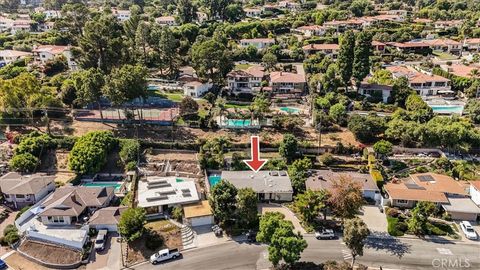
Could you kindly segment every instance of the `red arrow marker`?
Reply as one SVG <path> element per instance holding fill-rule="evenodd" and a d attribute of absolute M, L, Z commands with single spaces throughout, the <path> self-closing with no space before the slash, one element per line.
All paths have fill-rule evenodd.
<path fill-rule="evenodd" d="M 251 136 L 251 160 L 244 160 L 244 161 L 250 168 L 252 171 L 257 172 L 264 166 L 267 161 L 268 160 L 263 160 L 259 158 L 260 153 L 259 138 L 258 136 Z"/>

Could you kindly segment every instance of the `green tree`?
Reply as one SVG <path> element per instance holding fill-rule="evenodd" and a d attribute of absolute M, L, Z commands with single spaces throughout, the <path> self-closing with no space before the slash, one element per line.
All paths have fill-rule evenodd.
<path fill-rule="evenodd" d="M 270 106 L 271 104 L 266 95 L 262 93 L 256 96 L 250 106 L 250 110 L 254 113 L 254 115 L 260 119 L 264 119 L 263 118 L 266 113 L 270 112 Z"/>
<path fill-rule="evenodd" d="M 120 139 L 119 142 L 120 149 L 119 154 L 120 158 L 124 164 L 128 164 L 130 162 L 135 162 L 137 161 L 140 154 L 140 150 L 141 148 L 139 141 L 134 139 Z"/>
<path fill-rule="evenodd" d="M 340 178 L 333 182 L 331 189 L 329 198 L 329 202 L 335 215 L 340 218 L 342 222 L 346 219 L 353 218 L 358 212 L 361 208 L 365 202 L 363 198 L 362 186 L 357 182 L 346 176 L 341 176 Z"/>
<path fill-rule="evenodd" d="M 478 124 L 480 124 L 480 100 L 474 99 L 470 99 L 472 100 L 469 100 L 465 108 L 465 111 L 470 119 L 471 119 L 473 123 Z"/>
<path fill-rule="evenodd" d="M 341 36 L 339 47 L 340 45 L 339 52 L 337 61 L 338 69 L 343 85 L 347 86 L 350 84 L 350 80 L 352 76 L 353 70 L 354 55 L 355 41 L 355 34 L 351 31 L 347 31 Z"/>
<path fill-rule="evenodd" d="M 408 229 L 416 235 L 418 236 L 423 235 L 427 232 L 428 217 L 432 215 L 435 210 L 435 205 L 431 202 L 427 202 L 421 201 L 423 202 L 418 202 L 414 208 L 411 212 L 411 218 L 407 220 Z"/>
<path fill-rule="evenodd" d="M 104 14 L 96 17 L 92 20 L 88 21 L 83 29 L 83 34 L 79 43 L 81 51 L 81 56 L 78 60 L 79 64 L 84 68 L 100 68 L 104 73 L 108 73 L 115 67 L 121 64 L 123 60 L 123 53 L 128 51 L 124 45 L 122 34 L 123 34 L 123 29 L 116 19 L 111 15 Z"/>
<path fill-rule="evenodd" d="M 409 87 L 408 79 L 406 77 L 402 77 L 397 79 L 396 79 L 393 84 L 391 96 L 392 102 L 396 104 L 396 105 L 400 107 L 405 108 L 405 104 L 407 99 L 411 94 L 415 93 L 414 90 Z"/>
<path fill-rule="evenodd" d="M 257 235 L 257 240 L 268 244 L 269 259 L 275 267 L 282 259 L 288 264 L 292 264 L 299 260 L 302 252 L 307 247 L 307 243 L 303 238 L 300 233 L 295 234 L 293 230 L 294 228 L 291 222 L 292 221 L 284 220 L 285 216 L 278 212 L 268 212 L 260 217 L 259 231 Z"/>
<path fill-rule="evenodd" d="M 348 123 L 348 128 L 355 136 L 359 140 L 363 142 L 369 142 L 373 141 L 381 134 L 385 131 L 385 123 L 384 119 L 374 114 L 372 114 L 365 116 L 357 115 L 353 115 L 349 118 Z"/>
<path fill-rule="evenodd" d="M 144 226 L 146 223 L 146 211 L 142 208 L 127 208 L 121 215 L 118 226 L 119 233 L 129 242 L 139 238 L 142 236 L 145 230 Z"/>
<path fill-rule="evenodd" d="M 277 57 L 273 53 L 267 52 L 267 54 L 266 52 L 262 58 L 262 61 L 264 65 L 267 70 L 274 70 L 276 65 L 277 65 L 278 61 Z"/>
<path fill-rule="evenodd" d="M 372 77 L 368 80 L 369 83 L 373 83 L 385 85 L 393 85 L 394 83 L 393 75 L 392 74 L 389 70 L 383 69 L 379 69 L 374 72 Z"/>
<path fill-rule="evenodd" d="M 288 168 L 288 173 L 290 178 L 292 182 L 293 187 L 296 192 L 300 193 L 305 191 L 305 183 L 308 177 L 308 172 L 312 167 L 312 163 L 310 159 L 306 157 L 304 158 L 295 160 Z"/>
<path fill-rule="evenodd" d="M 245 17 L 245 13 L 243 9 L 241 4 L 237 3 L 233 4 L 229 4 L 225 9 L 225 15 L 224 15 L 226 20 L 233 23 L 238 21 Z"/>
<path fill-rule="evenodd" d="M 93 131 L 95 132 L 90 132 L 79 138 L 75 143 L 69 154 L 68 163 L 70 169 L 78 174 L 93 174 L 99 171 L 107 161 L 107 156 L 109 152 L 115 144 L 116 140 L 111 132 L 107 131 Z"/>
<path fill-rule="evenodd" d="M 279 154 L 287 160 L 287 163 L 289 163 L 294 159 L 297 154 L 298 148 L 298 142 L 294 135 L 290 134 L 285 134 L 281 143 L 279 147 Z"/>
<path fill-rule="evenodd" d="M 213 186 L 210 193 L 209 202 L 211 206 L 213 215 L 214 215 L 216 221 L 223 225 L 230 224 L 235 217 L 237 206 L 237 197 L 238 192 L 237 188 L 227 180 L 222 179 L 222 180 Z"/>
<path fill-rule="evenodd" d="M 294 202 L 294 206 L 298 213 L 300 213 L 302 220 L 308 224 L 312 224 L 319 215 L 321 211 L 325 209 L 328 196 L 326 190 L 317 191 L 307 190 L 305 193 L 297 195 Z"/>
<path fill-rule="evenodd" d="M 362 31 L 357 34 L 356 43 L 354 53 L 354 58 L 352 75 L 355 79 L 358 87 L 363 80 L 370 72 L 371 63 L 370 61 L 370 57 L 372 54 L 372 37 L 370 33 Z"/>
<path fill-rule="evenodd" d="M 200 40 L 194 43 L 190 51 L 191 62 L 199 77 L 204 80 L 212 80 L 214 83 L 221 84 L 226 76 L 233 68 L 233 64 L 230 51 L 220 42 L 214 39 L 209 39 L 205 40 Z"/>
<path fill-rule="evenodd" d="M 191 97 L 189 96 L 185 96 L 182 100 L 179 106 L 180 110 L 180 114 L 183 116 L 192 115 L 197 114 L 199 107 L 198 103 Z"/>
<path fill-rule="evenodd" d="M 329 116 L 333 119 L 335 123 L 342 125 L 346 122 L 347 115 L 347 111 L 345 106 L 341 103 L 338 103 L 330 107 L 329 114 Z"/>
<path fill-rule="evenodd" d="M 238 190 L 237 199 L 237 213 L 239 224 L 244 228 L 255 228 L 258 224 L 258 211 L 257 207 L 258 199 L 257 193 L 251 188 L 242 188 Z"/>
<path fill-rule="evenodd" d="M 177 11 L 179 19 L 182 24 L 191 23 L 197 17 L 196 13 L 197 9 L 193 2 L 190 0 L 177 0 Z"/>
<path fill-rule="evenodd" d="M 218 169 L 223 167 L 224 161 L 224 154 L 225 150 L 230 144 L 228 139 L 224 137 L 216 137 L 208 140 L 200 147 L 199 160 L 201 167 L 205 169 Z"/>
<path fill-rule="evenodd" d="M 99 69 L 93 68 L 88 69 L 80 71 L 76 73 L 72 76 L 76 90 L 77 100 L 82 105 L 86 105 L 90 103 L 95 103 L 97 106 L 100 112 L 101 119 L 103 119 L 103 113 L 100 101 L 103 94 L 102 89 L 105 83 L 105 79 L 103 74 Z"/>
<path fill-rule="evenodd" d="M 12 170 L 15 171 L 26 173 L 33 173 L 40 162 L 38 158 L 29 153 L 25 153 L 21 154 L 15 154 L 9 162 L 9 165 Z"/>
<path fill-rule="evenodd" d="M 345 223 L 343 237 L 344 242 L 346 246 L 350 249 L 352 257 L 352 267 L 354 266 L 355 260 L 357 256 L 363 256 L 363 250 L 365 243 L 366 239 L 370 233 L 368 227 L 360 218 L 356 217 L 355 218 L 349 219 Z"/>
<path fill-rule="evenodd" d="M 177 74 L 179 69 L 179 58 L 178 51 L 179 45 L 177 39 L 174 35 L 172 31 L 169 27 L 154 26 L 150 33 L 150 38 L 149 45 L 153 50 L 153 59 L 151 60 L 155 66 L 158 66 L 161 74 L 166 76 L 170 78 L 174 78 Z"/>
<path fill-rule="evenodd" d="M 393 150 L 393 144 L 388 141 L 382 140 L 380 140 L 374 144 L 373 148 L 375 152 L 376 153 L 382 157 L 382 158 L 392 154 Z"/>

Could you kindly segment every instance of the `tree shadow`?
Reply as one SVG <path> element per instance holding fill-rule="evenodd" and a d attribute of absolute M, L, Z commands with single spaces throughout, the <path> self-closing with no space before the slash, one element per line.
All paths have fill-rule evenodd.
<path fill-rule="evenodd" d="M 404 243 L 399 239 L 395 237 L 390 236 L 388 233 L 384 232 L 372 231 L 370 236 L 366 239 L 365 243 L 365 247 L 377 250 L 383 250 L 387 253 L 391 254 L 398 257 L 398 258 L 402 258 L 405 254 L 410 253 L 410 249 L 411 245 Z"/>

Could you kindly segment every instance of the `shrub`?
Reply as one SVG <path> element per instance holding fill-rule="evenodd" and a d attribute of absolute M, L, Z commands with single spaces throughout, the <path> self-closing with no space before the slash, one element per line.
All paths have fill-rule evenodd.
<path fill-rule="evenodd" d="M 108 153 L 112 148 L 116 142 L 112 132 L 106 131 L 97 131 L 88 133 L 77 140 L 72 150 L 69 154 L 69 168 L 79 174 L 94 174 L 100 170 L 106 162 Z"/>
<path fill-rule="evenodd" d="M 399 217 L 400 213 L 396 208 L 387 208 L 386 211 L 385 210 L 387 216 L 396 218 Z"/>
<path fill-rule="evenodd" d="M 164 244 L 164 240 L 162 236 L 156 232 L 154 231 L 149 230 L 147 233 L 147 237 L 145 242 L 145 246 L 150 250 L 155 250 L 159 248 Z"/>
<path fill-rule="evenodd" d="M 9 165 L 12 170 L 22 172 L 28 173 L 29 172 L 33 172 L 39 162 L 38 158 L 29 153 L 23 153 L 21 154 L 15 154 L 11 160 L 10 159 Z"/>
<path fill-rule="evenodd" d="M 183 210 L 181 206 L 175 206 L 172 211 L 172 217 L 176 220 L 180 222 L 182 220 L 183 216 Z"/>
<path fill-rule="evenodd" d="M 125 170 L 128 171 L 132 171 L 136 169 L 137 165 L 138 164 L 134 161 L 132 161 L 128 162 L 125 166 Z"/>
<path fill-rule="evenodd" d="M 124 163 L 127 164 L 130 162 L 135 161 L 139 158 L 138 157 L 140 150 L 140 144 L 137 140 L 129 139 L 122 139 L 119 141 L 120 149 L 119 156 Z"/>
<path fill-rule="evenodd" d="M 3 241 L 7 243 L 9 245 L 11 245 L 18 241 L 20 238 L 17 228 L 14 225 L 10 224 L 8 225 L 7 225 L 3 232 Z"/>
<path fill-rule="evenodd" d="M 69 136 L 64 136 L 66 137 L 55 138 L 55 142 L 57 146 L 57 148 L 68 150 L 71 150 L 73 147 L 77 139 L 77 137 Z"/>
<path fill-rule="evenodd" d="M 415 170 L 417 173 L 427 173 L 429 171 L 427 167 L 425 166 L 417 166 Z"/>
<path fill-rule="evenodd" d="M 328 166 L 334 164 L 336 160 L 334 156 L 332 154 L 328 153 L 323 153 L 319 158 L 320 161 L 323 165 Z"/>
<path fill-rule="evenodd" d="M 402 225 L 398 225 L 399 221 L 398 218 L 396 218 L 388 216 L 387 219 L 388 227 L 387 225 L 387 230 L 390 236 L 402 236 L 404 235 L 404 231 L 398 230 L 403 227 Z"/>
<path fill-rule="evenodd" d="M 33 155 L 38 156 L 41 154 L 42 150 L 48 149 L 56 147 L 55 141 L 47 134 L 42 134 L 36 131 L 34 131 L 27 135 L 20 137 L 18 146 L 15 150 L 15 154 L 20 154 L 29 153 Z"/>

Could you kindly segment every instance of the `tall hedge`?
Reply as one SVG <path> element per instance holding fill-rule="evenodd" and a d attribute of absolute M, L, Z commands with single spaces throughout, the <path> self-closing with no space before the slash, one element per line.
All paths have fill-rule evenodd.
<path fill-rule="evenodd" d="M 115 145 L 117 141 L 114 137 L 112 132 L 106 131 L 94 131 L 96 132 L 91 132 L 79 138 L 75 143 L 69 155 L 69 168 L 79 174 L 94 174 L 101 170 L 107 160 L 108 153 Z"/>

